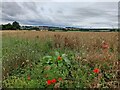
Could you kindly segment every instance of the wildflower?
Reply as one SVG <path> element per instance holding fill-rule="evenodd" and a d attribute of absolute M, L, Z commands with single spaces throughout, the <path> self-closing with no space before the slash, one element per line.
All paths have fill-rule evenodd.
<path fill-rule="evenodd" d="M 5 68 L 3 67 L 4 72 L 5 70 Z"/>
<path fill-rule="evenodd" d="M 33 65 L 32 64 L 28 64 L 30 65 L 30 67 L 31 69 Z"/>
<path fill-rule="evenodd" d="M 24 63 L 26 62 L 22 62 L 22 65 L 26 64 Z"/>
<path fill-rule="evenodd" d="M 63 58 L 59 56 L 58 57 L 57 59 L 60 60 Z"/>
<path fill-rule="evenodd" d="M 92 71 L 95 73 L 99 73 L 101 71 L 97 68 L 96 68 Z"/>
<path fill-rule="evenodd" d="M 51 84 L 51 80 L 47 80 L 47 85 L 50 85 Z"/>
<path fill-rule="evenodd" d="M 29 74 L 27 78 L 29 81 L 31 79 Z"/>
<path fill-rule="evenodd" d="M 102 47 L 104 49 L 108 49 L 109 47 L 109 45 L 105 42 L 103 42 Z"/>
<path fill-rule="evenodd" d="M 29 62 L 29 60 L 26 60 L 26 62 Z"/>
<path fill-rule="evenodd" d="M 54 86 L 55 90 L 56 89 L 60 87 L 60 83 L 56 83 Z"/>
<path fill-rule="evenodd" d="M 50 81 L 53 83 L 56 83 L 56 79 L 54 79 Z"/>
<path fill-rule="evenodd" d="M 62 81 L 62 78 L 58 78 L 59 81 Z"/>

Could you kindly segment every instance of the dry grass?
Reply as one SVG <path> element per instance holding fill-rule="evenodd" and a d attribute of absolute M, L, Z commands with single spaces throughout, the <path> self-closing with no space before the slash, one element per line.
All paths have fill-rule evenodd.
<path fill-rule="evenodd" d="M 110 46 L 110 47 L 115 49 L 113 50 L 116 50 L 118 46 L 118 33 L 114 32 L 54 32 L 44 31 L 46 32 L 40 31 L 2 31 L 2 35 L 3 37 L 5 36 L 12 37 L 10 36 L 15 37 L 29 39 L 35 39 L 35 38 L 39 39 L 39 38 L 43 40 L 50 39 L 54 41 L 55 45 L 55 47 L 62 47 L 62 46 L 66 47 L 75 48 L 80 47 L 84 47 L 89 51 L 94 50 L 101 47 L 102 42 L 107 42 Z"/>
<path fill-rule="evenodd" d="M 64 49 L 62 48 L 67 48 L 78 51 L 83 50 L 82 52 L 86 53 L 85 54 L 85 58 L 88 60 L 96 60 L 96 58 L 102 59 L 103 60 L 108 57 L 110 57 L 112 59 L 118 60 L 118 44 L 119 40 L 118 37 L 118 33 L 116 32 L 57 32 L 41 31 L 3 31 L 2 34 L 3 38 L 4 36 L 9 37 L 13 37 L 29 39 L 38 39 L 38 40 L 40 39 L 44 41 L 48 40 L 48 39 L 52 41 L 53 41 L 54 45 L 53 48 L 59 48 Z M 108 43 L 110 51 L 111 49 L 112 51 L 113 52 L 107 51 L 107 52 L 101 48 L 103 42 L 104 42 Z"/>

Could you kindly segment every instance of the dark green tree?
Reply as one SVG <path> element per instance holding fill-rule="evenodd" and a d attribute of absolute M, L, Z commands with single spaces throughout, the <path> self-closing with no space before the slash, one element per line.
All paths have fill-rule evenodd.
<path fill-rule="evenodd" d="M 33 30 L 39 31 L 39 29 L 40 28 L 34 27 L 30 29 Z"/>
<path fill-rule="evenodd" d="M 2 29 L 5 30 L 12 30 L 13 28 L 11 24 L 9 22 L 8 24 L 2 25 Z"/>
<path fill-rule="evenodd" d="M 14 30 L 20 29 L 20 26 L 18 22 L 14 21 L 12 24 Z"/>

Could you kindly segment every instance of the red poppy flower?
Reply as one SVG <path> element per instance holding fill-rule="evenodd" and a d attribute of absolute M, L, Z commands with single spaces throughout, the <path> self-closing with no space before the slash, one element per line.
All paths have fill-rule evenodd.
<path fill-rule="evenodd" d="M 58 55 L 58 60 L 61 60 L 63 58 L 59 56 Z"/>
<path fill-rule="evenodd" d="M 95 73 L 99 73 L 101 71 L 97 68 L 96 68 L 92 71 Z"/>
<path fill-rule="evenodd" d="M 29 81 L 31 78 L 29 74 L 27 78 Z"/>
<path fill-rule="evenodd" d="M 53 83 L 56 83 L 56 79 L 54 79 L 50 81 Z"/>
<path fill-rule="evenodd" d="M 58 78 L 59 81 L 62 81 L 62 78 Z"/>
<path fill-rule="evenodd" d="M 51 84 L 51 80 L 47 80 L 47 85 L 50 85 Z"/>

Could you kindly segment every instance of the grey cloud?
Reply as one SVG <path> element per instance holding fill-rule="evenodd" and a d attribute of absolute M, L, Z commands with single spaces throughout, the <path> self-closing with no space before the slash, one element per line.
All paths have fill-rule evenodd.
<path fill-rule="evenodd" d="M 116 26 L 117 18 L 117 3 L 111 2 L 113 3 L 108 2 L 100 3 L 101 2 L 93 3 L 85 3 L 80 2 L 76 3 L 72 2 L 57 3 L 53 2 L 52 3 L 40 2 L 17 2 L 19 3 L 11 2 L 4 2 L 2 6 L 2 18 L 5 22 L 14 20 L 21 21 L 19 22 L 23 24 L 34 25 L 48 25 L 65 26 L 78 26 L 87 25 L 85 26 L 94 25 L 104 26 L 108 24 L 112 24 L 115 26 Z"/>
<path fill-rule="evenodd" d="M 24 10 L 15 2 L 5 2 L 3 3 L 2 4 L 2 13 L 8 14 L 10 16 L 15 16 L 21 14 L 25 13 L 24 12 Z"/>
<path fill-rule="evenodd" d="M 23 3 L 22 1 L 22 6 L 23 6 L 26 12 L 28 11 L 26 10 L 29 10 L 35 13 L 39 12 L 37 11 L 37 7 L 36 4 L 38 3 L 32 2 L 25 2 Z"/>

